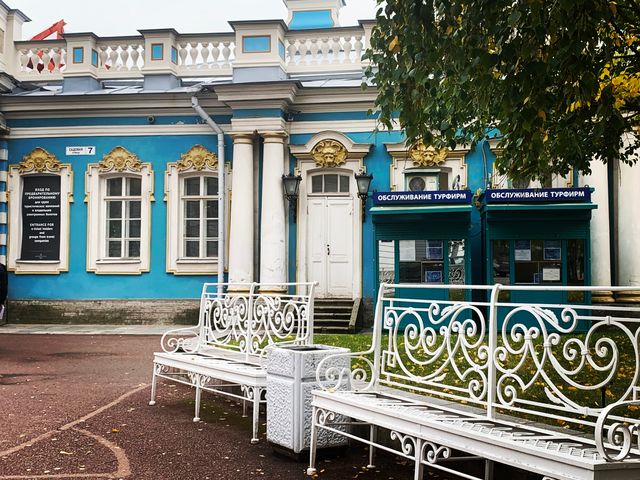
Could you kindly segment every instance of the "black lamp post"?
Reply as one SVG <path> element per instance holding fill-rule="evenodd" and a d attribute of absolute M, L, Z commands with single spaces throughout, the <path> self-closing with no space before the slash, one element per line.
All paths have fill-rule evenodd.
<path fill-rule="evenodd" d="M 367 174 L 363 171 L 354 174 L 356 180 L 358 192 L 358 196 L 362 202 L 362 222 L 364 223 L 366 215 L 366 203 L 369 193 L 369 188 L 374 175 L 370 174 Z"/>
<path fill-rule="evenodd" d="M 290 210 L 293 216 L 293 222 L 296 223 L 297 221 L 297 201 L 299 194 L 299 186 L 302 179 L 301 175 L 290 174 L 282 175 L 282 179 L 283 183 L 284 193 L 289 203 Z"/>

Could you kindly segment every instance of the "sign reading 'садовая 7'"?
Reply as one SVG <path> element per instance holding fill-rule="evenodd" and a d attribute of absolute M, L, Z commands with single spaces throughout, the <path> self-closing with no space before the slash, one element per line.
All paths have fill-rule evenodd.
<path fill-rule="evenodd" d="M 470 203 L 473 194 L 468 190 L 449 190 L 445 191 L 411 191 L 389 192 L 373 192 L 373 204 L 378 205 L 411 204 L 466 204 Z"/>
<path fill-rule="evenodd" d="M 486 189 L 485 196 L 486 203 L 539 203 L 543 202 L 550 203 L 563 203 L 590 202 L 591 198 L 591 189 L 586 186 L 581 188 L 556 188 L 534 189 Z"/>

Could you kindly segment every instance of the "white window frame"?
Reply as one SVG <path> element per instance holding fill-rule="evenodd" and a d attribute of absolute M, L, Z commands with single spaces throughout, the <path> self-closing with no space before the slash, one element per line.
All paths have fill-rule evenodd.
<path fill-rule="evenodd" d="M 140 236 L 131 238 L 129 230 L 132 221 L 141 221 L 142 211 L 142 190 L 139 195 L 131 195 L 127 192 L 127 188 L 131 180 L 141 180 L 139 176 L 125 175 L 121 176 L 111 176 L 104 178 L 107 185 L 106 193 L 104 198 L 105 220 L 105 243 L 103 253 L 104 258 L 111 260 L 118 259 L 136 259 L 140 256 L 125 256 L 124 254 L 127 250 L 127 245 L 131 240 L 141 242 L 142 233 L 140 225 Z M 109 237 L 109 225 L 110 221 L 118 221 L 121 225 L 121 233 L 119 238 L 113 238 Z M 117 202 L 121 205 L 120 218 L 110 218 L 108 204 L 112 202 Z M 128 207 L 129 203 L 138 201 L 140 204 L 140 215 L 131 220 Z M 108 188 L 108 184 L 113 180 L 117 180 L 122 188 L 120 195 L 109 195 Z M 115 241 L 120 242 L 120 257 L 111 257 L 109 254 L 109 243 Z M 140 246 L 138 249 L 140 253 Z"/>
<path fill-rule="evenodd" d="M 8 270 L 20 274 L 58 274 L 69 271 L 69 245 L 70 205 L 73 201 L 73 176 L 71 164 L 63 164 L 54 156 L 42 148 L 38 147 L 29 154 L 25 156 L 20 164 L 10 166 L 7 181 L 8 211 L 9 215 L 8 228 L 8 253 L 7 264 Z M 59 260 L 20 260 L 22 241 L 22 210 L 23 178 L 27 176 L 39 176 L 42 175 L 55 175 L 60 176 L 60 247 Z"/>
<path fill-rule="evenodd" d="M 167 227 L 166 240 L 167 244 L 166 257 L 166 272 L 178 275 L 194 275 L 217 274 L 218 270 L 218 257 L 187 257 L 183 255 L 184 237 L 184 214 L 183 191 L 185 178 L 217 177 L 219 186 L 221 181 L 218 177 L 218 156 L 201 145 L 195 145 L 176 162 L 168 163 L 165 175 L 165 200 L 167 207 Z M 217 198 L 219 199 L 222 192 L 218 189 Z M 218 216 L 218 222 L 227 221 Z M 220 239 L 218 239 L 218 249 L 220 246 Z"/>
<path fill-rule="evenodd" d="M 88 215 L 87 222 L 87 271 L 99 274 L 123 274 L 138 275 L 150 270 L 151 205 L 154 200 L 153 195 L 153 172 L 150 163 L 143 163 L 133 154 L 122 147 L 116 147 L 97 164 L 89 164 L 86 174 L 85 189 Z M 106 208 L 107 180 L 115 177 L 136 177 L 141 179 L 141 219 L 140 258 L 113 258 L 107 257 L 107 233 Z"/>

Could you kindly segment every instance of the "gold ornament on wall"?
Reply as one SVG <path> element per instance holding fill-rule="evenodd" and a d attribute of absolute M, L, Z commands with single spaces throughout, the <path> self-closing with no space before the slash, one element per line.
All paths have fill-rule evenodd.
<path fill-rule="evenodd" d="M 137 156 L 120 146 L 118 146 L 108 154 L 99 162 L 98 166 L 100 173 L 105 173 L 114 171 L 120 173 L 125 171 L 140 172 L 142 168 L 142 163 Z"/>
<path fill-rule="evenodd" d="M 62 167 L 60 161 L 53 155 L 42 148 L 38 147 L 24 157 L 22 161 L 18 166 L 18 170 L 20 174 L 33 172 L 42 173 L 59 173 Z"/>
<path fill-rule="evenodd" d="M 181 172 L 192 168 L 197 171 L 201 171 L 205 169 L 214 170 L 218 164 L 218 159 L 216 154 L 210 151 L 201 145 L 195 145 L 186 153 L 182 155 L 180 160 L 176 164 L 177 170 Z"/>
<path fill-rule="evenodd" d="M 346 163 L 347 155 L 347 150 L 341 143 L 335 140 L 324 140 L 317 143 L 315 147 L 311 150 L 311 155 L 318 167 L 327 168 L 340 166 Z"/>
<path fill-rule="evenodd" d="M 415 166 L 423 167 L 438 166 L 445 162 L 449 150 L 446 148 L 437 149 L 431 145 L 427 147 L 421 140 L 412 146 L 409 151 L 409 156 Z"/>

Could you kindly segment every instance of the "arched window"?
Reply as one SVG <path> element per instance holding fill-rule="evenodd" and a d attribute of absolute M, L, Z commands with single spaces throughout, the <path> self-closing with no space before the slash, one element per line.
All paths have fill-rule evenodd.
<path fill-rule="evenodd" d="M 133 154 L 122 147 L 117 147 L 106 155 L 99 164 L 89 164 L 85 184 L 88 207 L 87 238 L 87 270 L 100 274 L 140 274 L 150 270 L 150 243 L 151 203 L 153 199 L 153 174 L 150 163 L 143 163 Z"/>
<path fill-rule="evenodd" d="M 217 272 L 218 252 L 219 198 L 219 185 L 217 173 L 218 160 L 216 154 L 200 145 L 195 145 L 176 162 L 168 164 L 165 176 L 165 199 L 167 203 L 167 271 L 176 274 L 211 274 Z"/>

